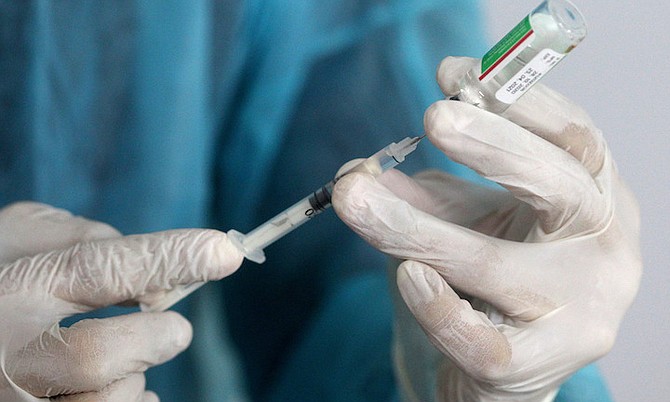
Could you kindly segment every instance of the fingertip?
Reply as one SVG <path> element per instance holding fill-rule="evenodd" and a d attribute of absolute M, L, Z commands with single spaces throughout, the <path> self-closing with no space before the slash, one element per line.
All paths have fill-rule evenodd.
<path fill-rule="evenodd" d="M 424 113 L 423 125 L 424 123 L 424 130 L 431 143 L 444 129 L 444 122 L 447 121 L 448 113 L 448 101 L 437 101 L 429 106 Z"/>
<path fill-rule="evenodd" d="M 243 254 L 231 241 L 226 233 L 212 229 L 181 229 L 157 233 L 148 235 L 155 238 L 150 242 L 157 242 L 157 246 L 165 250 L 168 256 L 170 254 L 169 279 L 176 279 L 177 284 L 186 284 L 194 282 L 201 282 L 221 279 L 235 272 L 240 266 L 244 258 Z M 160 287 L 164 290 L 173 287 L 167 283 L 161 283 Z"/>
<path fill-rule="evenodd" d="M 332 200 L 333 208 L 340 219 L 355 230 L 360 229 L 367 226 L 367 223 L 374 220 L 371 215 L 375 215 L 376 210 L 385 208 L 390 192 L 385 186 L 378 182 L 376 178 L 370 174 L 354 172 L 343 176 L 336 184 L 334 188 Z"/>
<path fill-rule="evenodd" d="M 413 276 L 417 275 L 416 271 L 417 267 L 415 262 L 410 260 L 406 260 L 399 265 L 397 269 L 396 276 L 396 283 L 404 300 L 405 298 L 405 294 L 413 283 Z"/>
<path fill-rule="evenodd" d="M 242 253 L 230 240 L 226 233 L 212 229 L 189 229 L 184 232 L 178 231 L 171 232 L 174 237 L 181 238 L 179 247 L 184 258 L 189 264 L 179 264 L 179 269 L 185 269 L 183 273 L 178 273 L 178 283 L 190 283 L 194 281 L 208 281 L 221 279 L 235 272 L 241 264 L 244 258 Z"/>
<path fill-rule="evenodd" d="M 113 227 L 107 224 L 100 222 L 92 221 L 80 218 L 86 222 L 82 226 L 80 235 L 81 241 L 90 241 L 110 239 L 121 237 L 122 233 Z"/>
<path fill-rule="evenodd" d="M 333 195 L 333 204 L 336 210 L 342 211 L 345 206 L 361 206 L 368 205 L 369 197 L 386 198 L 395 196 L 408 202 L 412 205 L 421 208 L 422 202 L 427 197 L 426 190 L 419 185 L 413 178 L 408 176 L 401 171 L 395 169 L 391 169 L 378 176 L 374 176 L 362 173 L 350 173 L 342 177 L 336 185 Z"/>
<path fill-rule="evenodd" d="M 176 312 L 169 310 L 158 314 L 162 314 L 168 322 L 166 326 L 170 328 L 172 342 L 175 348 L 179 351 L 185 350 L 191 343 L 193 335 L 193 328 L 191 323 L 183 316 Z"/>
<path fill-rule="evenodd" d="M 245 256 L 231 241 L 226 233 L 214 230 L 210 230 L 209 233 L 212 237 L 212 242 L 214 243 L 213 252 L 214 259 L 213 259 L 212 263 L 219 266 L 221 271 L 217 277 L 212 279 L 220 279 L 234 273 L 241 265 Z"/>
<path fill-rule="evenodd" d="M 334 208 L 338 213 L 352 208 L 357 209 L 360 205 L 364 198 L 362 195 L 366 193 L 368 189 L 375 185 L 376 179 L 368 174 L 355 172 L 353 173 L 347 174 L 338 180 L 333 189 L 332 203 Z"/>
<path fill-rule="evenodd" d="M 438 273 L 433 269 L 425 264 L 412 260 L 408 260 L 399 265 L 397 276 L 397 283 L 404 300 L 412 310 L 420 306 L 425 306 L 430 304 L 442 294 L 446 292 L 447 285 Z"/>
<path fill-rule="evenodd" d="M 413 260 L 406 260 L 401 263 L 398 267 L 398 273 L 397 277 L 399 281 L 407 282 L 408 281 L 413 281 L 412 277 L 413 278 L 423 276 L 423 264 Z"/>
<path fill-rule="evenodd" d="M 477 63 L 477 59 L 465 57 L 457 57 L 449 56 L 442 60 L 439 65 L 436 74 L 438 83 L 444 94 L 448 96 L 452 96 L 458 94 L 460 91 L 460 87 L 459 82 L 468 71 Z"/>
<path fill-rule="evenodd" d="M 434 103 L 427 109 L 424 115 L 424 126 L 426 134 L 431 141 L 434 139 L 452 131 L 457 123 L 464 120 L 463 113 L 460 112 L 463 106 L 470 106 L 462 102 L 445 100 L 441 100 Z"/>
<path fill-rule="evenodd" d="M 424 115 L 424 126 L 425 132 L 428 138 L 433 144 L 444 152 L 460 144 L 463 138 L 462 134 L 467 131 L 467 127 L 475 120 L 485 118 L 479 113 L 483 111 L 471 105 L 461 102 L 444 100 L 433 103 L 426 111 Z"/>
<path fill-rule="evenodd" d="M 396 225 L 402 226 L 406 225 L 405 216 L 399 219 L 399 215 L 405 211 L 397 205 L 398 198 L 372 176 L 364 173 L 352 173 L 344 176 L 335 186 L 332 199 L 335 212 L 344 223 L 376 248 L 380 248 L 385 237 L 383 233 L 389 230 L 399 230 Z"/>
<path fill-rule="evenodd" d="M 33 217 L 36 215 L 41 215 L 45 214 L 62 216 L 66 219 L 72 216 L 68 211 L 45 204 L 32 201 L 19 201 L 8 205 L 0 209 L 0 218 L 8 219 L 7 217 L 13 218 L 16 217 Z"/>
<path fill-rule="evenodd" d="M 343 165 L 338 170 L 335 176 L 336 178 L 342 176 L 346 173 L 365 160 L 364 158 L 357 158 L 347 162 Z"/>
<path fill-rule="evenodd" d="M 170 310 L 162 312 L 142 312 L 128 315 L 126 321 L 121 323 L 126 325 L 128 329 L 125 335 L 127 347 L 126 353 L 139 363 L 134 367 L 126 367 L 122 369 L 134 372 L 142 372 L 152 366 L 162 364 L 174 358 L 188 348 L 192 342 L 193 331 L 191 323 L 179 313 Z"/>
<path fill-rule="evenodd" d="M 151 391 L 145 391 L 144 395 L 143 396 L 143 401 L 141 402 L 160 402 L 160 400 L 158 396 L 155 392 Z"/>

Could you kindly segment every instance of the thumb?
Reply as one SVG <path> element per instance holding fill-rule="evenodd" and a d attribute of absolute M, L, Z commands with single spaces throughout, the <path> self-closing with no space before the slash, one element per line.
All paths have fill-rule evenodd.
<path fill-rule="evenodd" d="M 98 391 L 135 373 L 141 373 L 153 366 L 161 364 L 171 359 L 188 347 L 192 338 L 192 328 L 189 322 L 177 313 L 171 312 L 161 313 L 137 313 L 101 319 L 85 319 L 68 328 L 57 328 L 34 339 L 18 351 L 7 365 L 6 370 L 15 384 L 36 396 L 42 397 Z"/>
<path fill-rule="evenodd" d="M 39 203 L 26 201 L 12 204 L 0 210 L 0 263 L 10 262 L 22 257 L 29 256 L 57 249 L 67 248 L 79 242 L 120 237 L 121 235 L 117 230 L 106 224 L 76 216 L 65 210 Z"/>
<path fill-rule="evenodd" d="M 507 339 L 484 314 L 473 309 L 467 301 L 460 298 L 441 276 L 433 269 L 425 264 L 410 260 L 401 264 L 398 270 L 397 283 L 402 297 L 433 345 L 464 371 L 477 379 L 492 380 L 503 374 L 511 363 L 512 353 L 510 345 Z"/>

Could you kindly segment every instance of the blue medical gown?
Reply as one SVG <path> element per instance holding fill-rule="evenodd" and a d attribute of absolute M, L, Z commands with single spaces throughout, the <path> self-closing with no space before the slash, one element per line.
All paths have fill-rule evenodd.
<path fill-rule="evenodd" d="M 0 206 L 23 198 L 44 202 L 114 225 L 126 234 L 184 227 L 234 228 L 246 232 L 330 179 L 339 166 L 350 158 L 366 156 L 394 140 L 421 133 L 423 110 L 441 96 L 434 79 L 435 66 L 444 55 L 481 55 L 485 50 L 477 1 L 308 0 L 291 2 L 271 1 L 1 2 L 0 73 Z M 330 210 L 266 250 L 268 261 L 261 266 L 246 262 L 234 276 L 207 286 L 175 307 L 195 323 L 193 347 L 173 361 L 148 372 L 148 387 L 158 391 L 163 401 L 387 401 L 396 398 L 389 349 L 392 319 L 384 257 L 351 234 Z M 564 386 L 559 400 L 606 401 L 608 393 L 591 367 Z M 473 173 L 449 161 L 426 143 L 401 168 L 409 173 L 431 166 L 472 178 Z"/>

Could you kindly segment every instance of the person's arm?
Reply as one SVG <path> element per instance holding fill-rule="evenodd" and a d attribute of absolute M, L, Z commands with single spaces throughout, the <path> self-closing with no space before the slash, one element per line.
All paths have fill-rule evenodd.
<path fill-rule="evenodd" d="M 60 327 L 59 322 L 68 316 L 119 303 L 152 301 L 176 285 L 222 278 L 234 272 L 241 264 L 242 256 L 222 232 L 211 230 L 177 230 L 138 235 L 124 236 L 110 226 L 71 215 L 66 211 L 31 202 L 22 202 L 0 209 L 0 364 L 0 401 L 36 401 L 40 398 L 59 397 L 59 401 L 103 400 L 108 401 L 157 401 L 156 395 L 145 389 L 144 370 L 167 361 L 185 349 L 191 341 L 192 330 L 188 321 L 175 312 L 137 313 L 102 319 L 84 319 L 68 327 Z"/>
<path fill-rule="evenodd" d="M 500 116 L 457 101 L 439 101 L 428 109 L 424 121 L 428 138 L 442 153 L 504 187 L 507 191 L 478 187 L 438 171 L 421 173 L 413 179 L 393 170 L 377 179 L 365 174 L 346 175 L 335 186 L 333 205 L 343 221 L 378 249 L 404 261 L 397 270 L 397 284 L 405 303 L 441 356 L 437 361 L 416 362 L 415 348 L 404 348 L 402 357 L 411 369 L 403 384 L 406 396 L 418 395 L 417 383 L 435 387 L 428 392 L 443 401 L 551 401 L 562 383 L 575 371 L 606 354 L 612 346 L 624 314 L 637 292 L 642 266 L 639 250 L 639 213 L 636 200 L 619 176 L 605 141 L 586 113 L 557 93 L 539 84 Z M 439 73 L 440 86 L 448 97 L 457 91 L 456 80 L 471 66 L 472 60 L 449 58 L 442 63 Z M 422 380 L 426 367 L 433 371 L 435 382 Z"/>

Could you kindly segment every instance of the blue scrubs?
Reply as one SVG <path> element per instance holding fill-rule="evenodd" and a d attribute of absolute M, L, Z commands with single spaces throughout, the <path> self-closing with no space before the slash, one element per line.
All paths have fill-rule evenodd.
<path fill-rule="evenodd" d="M 345 160 L 370 154 L 394 140 L 421 133 L 423 110 L 441 96 L 434 79 L 434 69 L 445 54 L 479 56 L 485 52 L 478 1 L 420 0 L 198 1 L 101 2 L 1 1 L 0 9 L 0 206 L 25 198 L 43 202 L 109 223 L 127 234 L 183 227 L 210 227 L 248 231 L 328 180 Z M 385 258 L 351 233 L 330 211 L 266 250 L 268 261 L 261 266 L 246 262 L 240 271 L 226 280 L 208 285 L 175 307 L 195 323 L 193 347 L 172 361 L 148 372 L 148 387 L 157 391 L 164 401 L 389 401 L 396 398 L 390 355 L 392 311 L 384 270 Z M 609 401 L 600 377 L 591 369 L 563 387 L 559 401 Z M 406 173 L 435 166 L 466 177 L 474 177 L 470 171 L 445 159 L 433 147 L 423 146 L 401 167 Z"/>

